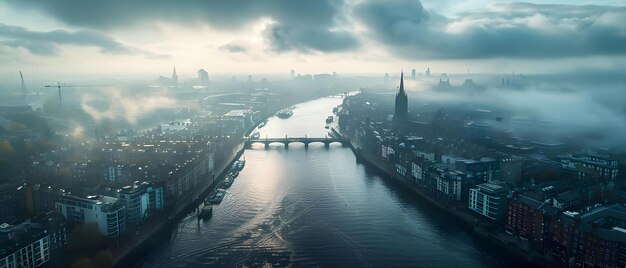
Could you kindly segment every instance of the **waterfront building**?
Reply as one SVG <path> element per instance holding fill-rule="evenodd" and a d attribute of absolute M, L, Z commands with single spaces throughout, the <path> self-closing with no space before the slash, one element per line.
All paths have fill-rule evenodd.
<path fill-rule="evenodd" d="M 578 267 L 626 267 L 626 208 L 618 203 L 610 206 L 597 206 L 584 213 L 580 217 L 580 225 L 576 228 L 573 246 L 573 252 Z"/>
<path fill-rule="evenodd" d="M 502 186 L 492 183 L 483 183 L 477 185 L 469 190 L 469 209 L 493 220 L 499 220 L 504 215 L 506 207 L 506 202 L 507 190 Z"/>
<path fill-rule="evenodd" d="M 566 211 L 552 224 L 553 240 L 553 254 L 562 265 L 566 266 L 589 267 L 624 267 L 626 264 L 626 208 L 620 204 L 615 204 L 611 205 L 596 205 L 579 212 Z"/>
<path fill-rule="evenodd" d="M 468 159 L 456 159 L 454 163 L 454 170 L 460 171 L 467 174 L 468 179 L 472 180 L 476 184 L 484 182 L 489 182 L 501 179 L 500 178 L 500 167 L 498 161 L 492 158 L 484 157 L 478 160 Z"/>
<path fill-rule="evenodd" d="M 477 160 L 471 159 L 462 159 L 451 156 L 442 156 L 442 162 L 443 168 L 452 171 L 457 171 L 463 173 L 464 177 L 462 181 L 461 198 L 463 200 L 468 200 L 470 188 L 474 187 L 478 184 L 491 182 L 499 180 L 499 164 L 495 159 L 483 157 Z"/>
<path fill-rule="evenodd" d="M 146 189 L 148 196 L 148 211 L 150 217 L 159 211 L 163 211 L 165 203 L 164 198 L 164 193 L 165 183 L 162 181 L 160 182 L 151 183 Z"/>
<path fill-rule="evenodd" d="M 426 72 L 425 70 L 425 75 L 428 76 L 432 75 L 431 74 L 431 72 L 429 68 L 427 68 Z"/>
<path fill-rule="evenodd" d="M 463 173 L 458 171 L 453 171 L 437 169 L 431 173 L 433 175 L 434 185 L 436 185 L 435 191 L 437 195 L 443 197 L 446 201 L 450 201 L 454 202 L 462 200 L 462 192 L 463 182 L 467 176 Z"/>
<path fill-rule="evenodd" d="M 393 119 L 397 122 L 403 122 L 407 120 L 408 118 L 408 98 L 406 93 L 404 89 L 403 80 L 403 73 L 401 72 L 400 86 L 395 98 L 395 111 Z"/>
<path fill-rule="evenodd" d="M 198 82 L 202 85 L 208 85 L 209 81 L 209 76 L 207 71 L 203 69 L 199 69 L 197 72 L 198 78 Z"/>
<path fill-rule="evenodd" d="M 296 75 L 296 73 L 294 69 L 291 69 L 290 71 L 290 75 L 291 79 L 295 79 Z"/>
<path fill-rule="evenodd" d="M 0 224 L 0 267 L 6 268 L 27 267 L 40 267 L 46 264 L 50 259 L 49 239 L 45 228 L 39 224 L 26 221 L 17 226 L 13 226 L 6 223 Z"/>
<path fill-rule="evenodd" d="M 397 163 L 395 165 L 396 174 L 402 178 L 406 178 L 407 177 L 407 173 L 408 169 L 405 164 Z"/>
<path fill-rule="evenodd" d="M 116 197 L 125 203 L 125 214 L 126 224 L 128 227 L 132 227 L 138 225 L 146 219 L 148 215 L 148 208 L 149 204 L 147 188 L 147 183 L 142 184 L 135 182 L 133 186 L 127 186 L 123 187 L 117 191 Z"/>
<path fill-rule="evenodd" d="M 508 234 L 514 235 L 524 240 L 528 240 L 534 248 L 540 252 L 544 252 L 551 238 L 550 233 L 550 226 L 558 211 L 557 209 L 547 202 L 533 198 L 530 194 L 520 194 L 516 196 L 509 202 L 505 219 L 505 229 Z"/>
<path fill-rule="evenodd" d="M 425 184 L 425 182 L 427 174 L 427 169 L 433 165 L 433 162 L 423 157 L 416 157 L 411 163 L 411 174 L 413 179 L 413 183 L 423 187 Z"/>
<path fill-rule="evenodd" d="M 414 69 L 412 69 L 412 79 L 415 80 L 416 80 L 416 70 Z"/>
<path fill-rule="evenodd" d="M 125 208 L 124 201 L 113 197 L 98 195 L 94 195 L 82 197 L 71 195 L 65 195 L 56 202 L 56 211 L 62 214 L 70 224 L 76 224 L 95 223 L 102 234 L 110 238 L 115 238 L 125 232 Z"/>
<path fill-rule="evenodd" d="M 251 123 L 250 116 L 252 111 L 248 110 L 231 110 L 222 116 L 223 123 L 227 123 L 230 122 L 235 123 L 238 127 L 242 129 L 246 129 Z"/>
<path fill-rule="evenodd" d="M 167 207 L 174 205 L 186 194 L 198 188 L 196 187 L 206 187 L 206 185 L 212 182 L 214 166 L 214 152 L 212 148 L 213 144 L 208 142 L 204 148 L 198 144 L 196 150 L 203 149 L 197 157 L 181 165 L 168 173 L 164 181 L 159 183 L 159 185 L 165 185 L 165 189 L 163 191 L 163 197 L 161 202 Z M 161 191 L 155 188 L 155 197 Z M 151 202 L 158 206 L 159 200 L 149 202 Z"/>

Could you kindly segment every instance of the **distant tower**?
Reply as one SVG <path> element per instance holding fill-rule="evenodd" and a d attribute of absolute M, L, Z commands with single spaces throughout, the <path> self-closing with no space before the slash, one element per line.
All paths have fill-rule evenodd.
<path fill-rule="evenodd" d="M 209 83 L 209 79 L 208 72 L 203 69 L 197 70 L 198 80 L 202 85 L 207 85 Z"/>
<path fill-rule="evenodd" d="M 178 84 L 178 76 L 176 72 L 175 65 L 173 68 L 172 79 L 172 83 L 174 84 Z"/>
<path fill-rule="evenodd" d="M 296 74 L 294 69 L 291 69 L 290 72 L 291 79 L 295 79 Z"/>
<path fill-rule="evenodd" d="M 389 81 L 390 77 L 389 73 L 385 73 L 384 77 L 384 81 L 387 82 Z"/>
<path fill-rule="evenodd" d="M 412 69 L 412 79 L 415 80 L 416 78 L 416 70 L 414 69 Z"/>
<path fill-rule="evenodd" d="M 430 76 L 431 74 L 431 72 L 429 68 L 428 67 L 425 73 L 426 76 Z"/>
<path fill-rule="evenodd" d="M 400 87 L 395 99 L 395 113 L 393 119 L 398 122 L 407 120 L 408 116 L 408 98 L 406 93 L 404 89 L 403 80 L 403 72 L 401 72 L 401 74 Z"/>

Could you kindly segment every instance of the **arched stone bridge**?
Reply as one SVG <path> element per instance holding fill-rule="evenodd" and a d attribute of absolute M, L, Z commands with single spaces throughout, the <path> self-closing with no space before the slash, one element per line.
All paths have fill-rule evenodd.
<path fill-rule="evenodd" d="M 282 143 L 287 149 L 290 143 L 303 143 L 305 148 L 309 148 L 308 147 L 310 143 L 324 143 L 325 147 L 329 147 L 333 143 L 341 143 L 346 148 L 349 144 L 349 139 L 328 137 L 322 138 L 297 137 L 287 137 L 282 138 L 272 138 L 246 139 L 244 143 L 246 148 L 251 148 L 252 144 L 259 143 L 264 144 L 265 148 L 269 148 L 270 144 L 275 143 Z"/>

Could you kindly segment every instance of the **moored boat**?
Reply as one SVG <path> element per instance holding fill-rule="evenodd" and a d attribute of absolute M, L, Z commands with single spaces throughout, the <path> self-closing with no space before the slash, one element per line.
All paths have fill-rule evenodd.
<path fill-rule="evenodd" d="M 257 129 L 258 127 L 259 129 L 265 126 L 267 122 L 267 120 L 266 120 L 262 122 L 258 125 Z"/>
<path fill-rule="evenodd" d="M 245 159 L 241 159 L 243 160 L 239 160 L 237 166 L 238 169 L 241 170 L 244 168 L 245 164 Z"/>
<path fill-rule="evenodd" d="M 221 203 L 226 194 L 225 190 L 221 189 L 218 189 L 212 197 L 211 196 L 210 203 L 213 204 L 217 204 Z"/>
<path fill-rule="evenodd" d="M 235 180 L 231 177 L 229 176 L 225 178 L 223 182 L 223 187 L 225 188 L 229 188 L 232 184 L 234 181 Z"/>

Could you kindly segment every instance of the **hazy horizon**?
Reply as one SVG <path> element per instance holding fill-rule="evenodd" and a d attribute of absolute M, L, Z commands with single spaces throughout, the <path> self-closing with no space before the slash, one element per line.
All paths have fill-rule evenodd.
<path fill-rule="evenodd" d="M 626 7 L 622 1 L 552 1 L 549 5 L 535 0 L 527 3 L 476 1 L 426 1 L 396 0 L 374 1 L 292 1 L 288 4 L 277 1 L 259 3 L 247 1 L 217 2 L 192 0 L 186 1 L 122 1 L 110 6 L 107 1 L 83 2 L 59 0 L 55 1 L 22 1 L 0 0 L 0 58 L 0 79 L 8 79 L 21 70 L 29 77 L 55 77 L 62 81 L 74 76 L 105 77 L 170 75 L 173 64 L 181 76 L 191 76 L 200 68 L 207 70 L 211 76 L 223 74 L 287 74 L 291 68 L 302 74 L 314 73 L 379 74 L 413 70 L 422 73 L 428 68 L 435 73 L 484 73 L 554 73 L 590 70 L 601 72 L 626 68 L 626 37 Z"/>

